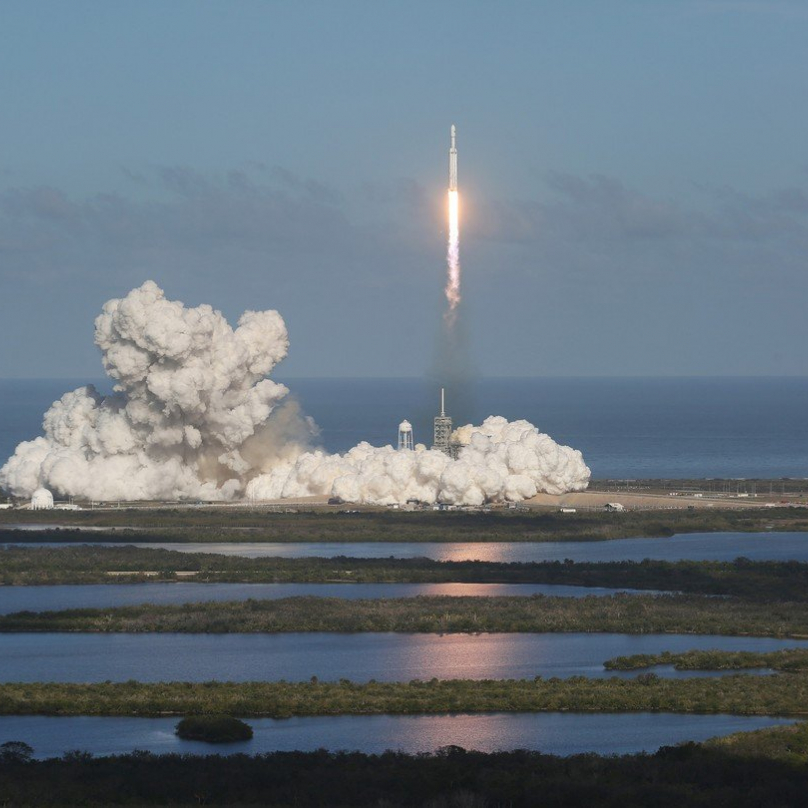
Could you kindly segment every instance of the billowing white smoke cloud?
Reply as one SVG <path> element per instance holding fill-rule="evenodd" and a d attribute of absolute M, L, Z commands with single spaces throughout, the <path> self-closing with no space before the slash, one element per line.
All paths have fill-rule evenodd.
<path fill-rule="evenodd" d="M 336 495 L 348 501 L 372 504 L 404 503 L 409 500 L 475 505 L 490 501 L 519 501 L 540 492 L 557 493 L 584 489 L 591 474 L 578 451 L 559 445 L 526 421 L 511 422 L 492 416 L 481 425 L 460 427 L 454 437 L 464 445 L 457 460 L 419 445 L 414 453 L 362 443 L 342 456 L 309 448 L 317 429 L 311 420 L 300 415 L 285 386 L 264 378 L 288 352 L 288 338 L 284 323 L 277 311 L 245 312 L 234 331 L 219 312 L 206 305 L 191 309 L 168 299 L 152 281 L 121 298 L 107 302 L 96 322 L 95 336 L 107 373 L 116 380 L 115 394 L 102 398 L 91 385 L 66 394 L 44 415 L 44 436 L 21 444 L 0 471 L 0 485 L 21 497 L 44 485 L 63 495 L 100 500 L 231 499 L 246 495 L 254 499 L 275 499 L 313 495 Z"/>
<path fill-rule="evenodd" d="M 377 448 L 363 442 L 343 455 L 328 455 L 318 451 L 302 454 L 296 461 L 282 464 L 269 473 L 254 478 L 247 484 L 247 496 L 256 499 L 272 499 L 328 494 L 353 502 L 372 504 L 400 504 L 412 499 L 424 502 L 476 505 L 494 501 L 520 501 L 541 492 L 557 494 L 587 488 L 590 472 L 579 451 L 557 444 L 527 421 L 509 422 L 501 417 L 488 417 L 481 426 L 468 425 L 457 430 L 453 436 L 464 445 L 455 461 L 443 453 L 420 445 L 413 451 L 396 451 L 391 446 Z"/>
<path fill-rule="evenodd" d="M 114 395 L 102 398 L 91 385 L 66 394 L 47 411 L 43 424 L 45 436 L 21 444 L 0 472 L 0 484 L 16 495 L 28 495 L 42 484 L 65 495 L 104 500 L 172 499 L 182 497 L 229 499 L 241 492 L 245 475 L 272 467 L 272 463 L 300 453 L 308 446 L 313 427 L 297 416 L 293 403 L 284 402 L 288 388 L 264 378 L 287 353 L 288 339 L 284 321 L 276 311 L 245 312 L 234 331 L 219 312 L 206 305 L 188 309 L 176 301 L 168 301 L 154 282 L 147 282 L 124 297 L 107 302 L 95 323 L 95 342 L 101 350 L 105 370 L 117 382 Z"/>

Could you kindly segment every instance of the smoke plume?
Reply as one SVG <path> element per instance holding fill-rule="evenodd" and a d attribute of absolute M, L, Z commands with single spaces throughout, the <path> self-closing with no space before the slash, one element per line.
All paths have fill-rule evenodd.
<path fill-rule="evenodd" d="M 457 460 L 419 445 L 414 452 L 361 444 L 343 455 L 330 455 L 315 446 L 317 426 L 302 414 L 286 387 L 265 377 L 288 354 L 288 336 L 282 317 L 275 311 L 245 312 L 234 330 L 219 312 L 206 305 L 193 308 L 166 299 L 161 289 L 150 280 L 124 297 L 107 302 L 95 323 L 95 337 L 106 372 L 116 381 L 113 395 L 103 397 L 90 385 L 65 394 L 43 417 L 44 436 L 21 443 L 0 471 L 0 484 L 16 496 L 27 496 L 43 485 L 62 495 L 95 500 L 164 500 L 187 498 L 208 500 L 271 499 L 316 495 L 338 496 L 348 501 L 376 504 L 404 503 L 409 500 L 477 505 L 488 501 L 520 500 L 541 492 L 558 493 L 586 488 L 590 473 L 579 451 L 559 445 L 526 421 L 509 422 L 499 417 L 490 417 L 480 426 L 462 426 L 454 435 L 463 446 Z"/>
<path fill-rule="evenodd" d="M 273 472 L 255 478 L 247 486 L 247 496 L 256 499 L 274 499 L 327 493 L 352 502 L 384 505 L 404 503 L 411 500 L 428 503 L 443 502 L 453 504 L 478 505 L 494 501 L 521 501 L 541 491 L 556 494 L 586 488 L 590 474 L 579 451 L 559 445 L 526 421 L 509 422 L 501 417 L 488 417 L 481 426 L 468 425 L 456 430 L 454 437 L 463 444 L 456 461 L 442 452 L 418 446 L 415 451 L 397 451 L 390 446 L 377 448 L 363 442 L 343 455 L 330 456 L 320 452 L 305 453 L 294 462 L 277 467 Z"/>
<path fill-rule="evenodd" d="M 166 300 L 162 291 L 150 280 L 124 297 L 107 302 L 95 323 L 95 338 L 106 371 L 116 382 L 114 395 L 103 398 L 91 385 L 65 394 L 43 417 L 44 436 L 21 444 L 0 472 L 0 484 L 16 495 L 28 495 L 40 485 L 47 485 L 64 495 L 101 500 L 140 500 L 185 498 L 230 499 L 242 491 L 244 478 L 308 447 L 314 429 L 287 404 L 288 388 L 265 377 L 287 353 L 288 339 L 284 321 L 276 311 L 245 312 L 234 331 L 219 312 L 206 305 L 188 309 L 179 302 Z"/>

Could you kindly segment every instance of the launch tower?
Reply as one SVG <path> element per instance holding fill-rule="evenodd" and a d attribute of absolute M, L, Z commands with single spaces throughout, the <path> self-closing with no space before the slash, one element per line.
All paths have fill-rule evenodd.
<path fill-rule="evenodd" d="M 434 418 L 434 436 L 432 449 L 440 451 L 448 455 L 453 458 L 457 457 L 459 447 L 451 438 L 453 430 L 453 422 L 451 417 L 446 414 L 445 409 L 445 390 L 441 387 L 441 405 L 440 414 Z"/>

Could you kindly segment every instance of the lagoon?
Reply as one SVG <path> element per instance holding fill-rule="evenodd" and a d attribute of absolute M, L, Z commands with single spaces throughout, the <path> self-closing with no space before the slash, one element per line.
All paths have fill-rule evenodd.
<path fill-rule="evenodd" d="M 349 750 L 375 754 L 391 749 L 412 753 L 433 751 L 449 744 L 486 752 L 513 749 L 530 749 L 563 756 L 589 752 L 601 754 L 625 754 L 656 751 L 662 745 L 704 740 L 715 736 L 793 723 L 793 719 L 755 716 L 697 715 L 658 713 L 613 714 L 556 713 L 509 713 L 418 716 L 349 716 L 301 717 L 286 719 L 247 719 L 256 734 L 251 741 L 223 745 L 181 740 L 174 734 L 177 718 L 69 717 L 18 716 L 0 717 L 0 743 L 12 740 L 24 741 L 34 748 L 36 758 L 56 757 L 70 750 L 85 750 L 97 755 L 124 754 L 138 749 L 158 754 L 254 754 L 278 751 Z"/>
<path fill-rule="evenodd" d="M 181 581 L 174 583 L 100 584 L 68 585 L 0 586 L 0 616 L 20 611 L 48 611 L 82 608 L 102 608 L 146 604 L 182 604 L 194 602 L 242 601 L 249 599 L 278 599 L 297 596 L 354 599 L 380 599 L 443 595 L 454 596 L 480 596 L 485 597 L 542 595 L 568 597 L 607 596 L 620 592 L 637 593 L 641 590 L 575 586 L 559 584 L 419 583 L 290 583 L 268 584 L 232 583 L 198 583 Z"/>
<path fill-rule="evenodd" d="M 281 634 L 141 634 L 25 633 L 0 635 L 0 682 L 195 681 L 305 681 L 315 676 L 324 681 L 347 679 L 358 682 L 445 679 L 521 679 L 577 676 L 634 678 L 638 672 L 606 672 L 602 663 L 616 656 L 706 649 L 764 651 L 808 646 L 808 640 L 675 634 L 649 634 L 643 635 L 590 633 L 524 634 L 446 634 L 357 633 L 351 634 L 310 632 Z M 701 671 L 679 671 L 663 667 L 653 669 L 660 676 L 679 678 L 711 675 Z"/>
<path fill-rule="evenodd" d="M 210 553 L 251 558 L 276 557 L 284 558 L 337 557 L 362 558 L 427 558 L 443 561 L 480 560 L 498 562 L 531 562 L 572 560 L 577 562 L 640 561 L 646 559 L 670 561 L 689 560 L 707 560 L 730 561 L 742 556 L 754 560 L 790 560 L 808 562 L 808 532 L 771 532 L 755 533 L 727 532 L 682 534 L 661 538 L 637 538 L 596 541 L 520 542 L 293 542 L 285 543 L 263 542 L 100 542 L 92 544 L 119 546 L 129 544 L 137 547 L 165 549 L 189 553 Z M 6 542 L 12 544 L 48 547 L 75 546 L 76 542 Z"/>

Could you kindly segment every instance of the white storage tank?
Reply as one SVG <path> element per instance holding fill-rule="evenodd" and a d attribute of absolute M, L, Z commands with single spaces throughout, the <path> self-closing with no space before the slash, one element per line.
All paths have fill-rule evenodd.
<path fill-rule="evenodd" d="M 31 510 L 46 510 L 53 509 L 54 505 L 54 499 L 52 493 L 48 490 L 44 488 L 37 488 L 34 492 L 31 499 Z"/>
<path fill-rule="evenodd" d="M 399 426 L 398 433 L 398 450 L 414 450 L 413 435 L 413 428 L 411 424 L 408 420 L 403 420 Z"/>

